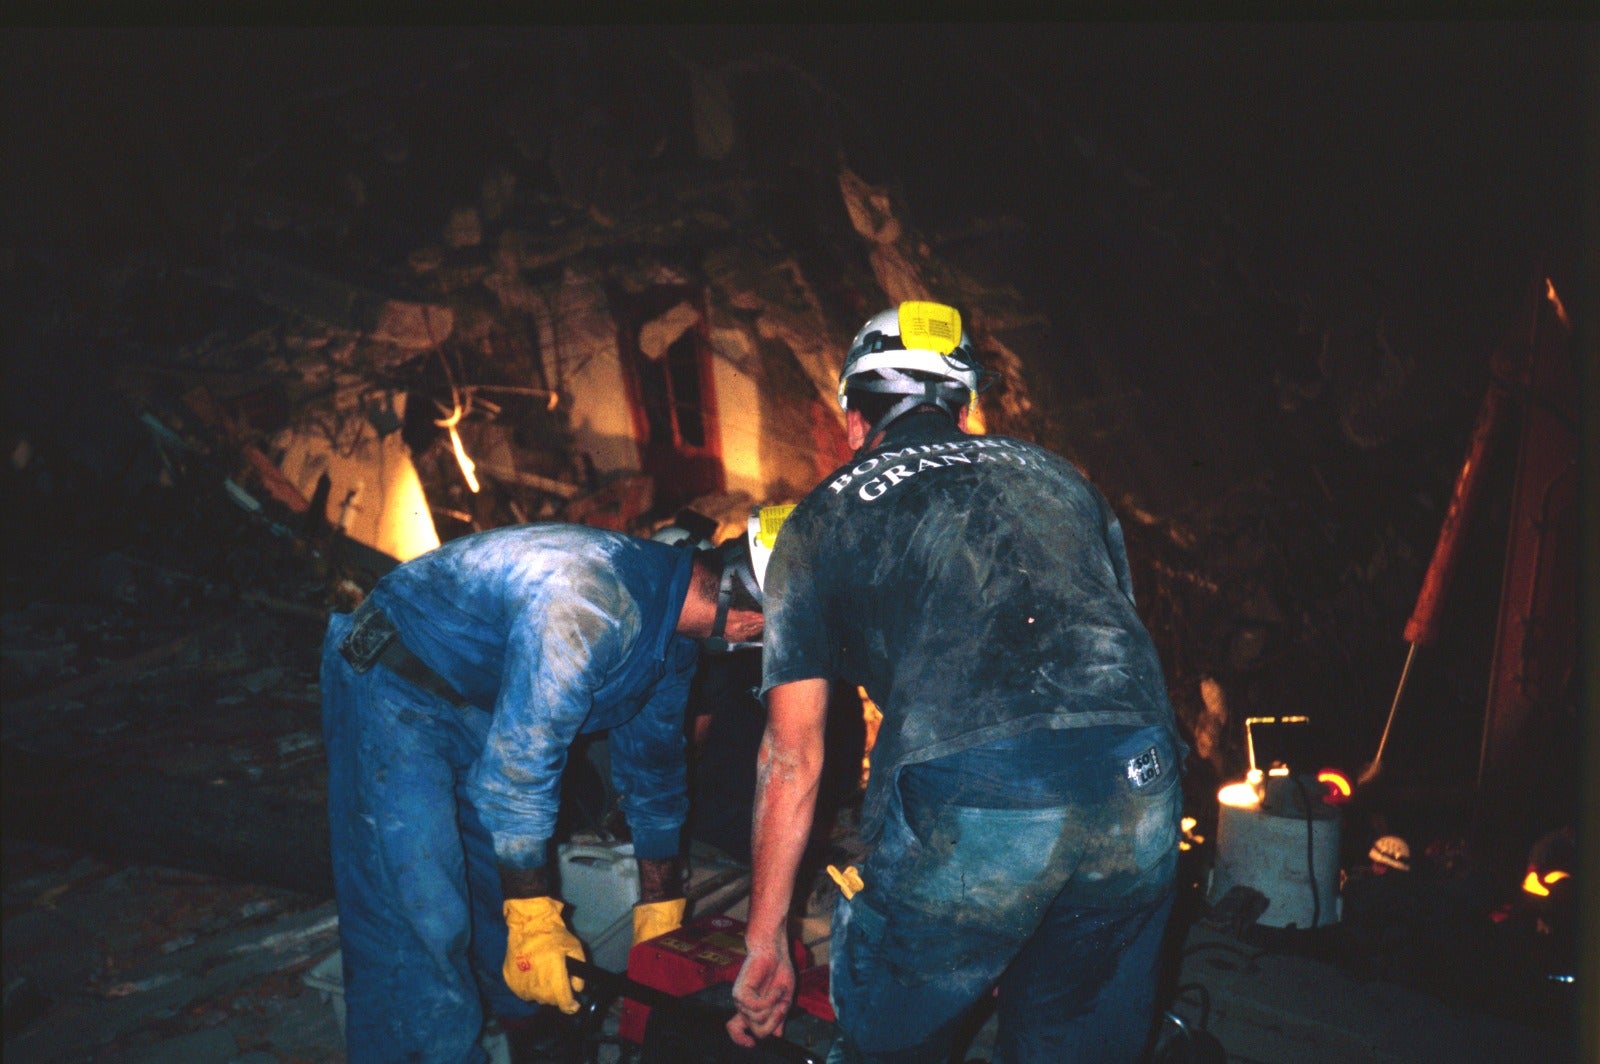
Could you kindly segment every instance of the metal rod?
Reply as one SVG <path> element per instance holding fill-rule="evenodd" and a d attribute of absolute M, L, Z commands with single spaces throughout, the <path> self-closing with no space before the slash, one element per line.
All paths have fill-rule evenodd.
<path fill-rule="evenodd" d="M 1411 642 L 1409 646 L 1408 652 L 1375 757 L 1363 774 L 1358 782 L 1369 782 L 1378 774 L 1397 710 L 1403 695 L 1418 646 L 1418 642 Z"/>

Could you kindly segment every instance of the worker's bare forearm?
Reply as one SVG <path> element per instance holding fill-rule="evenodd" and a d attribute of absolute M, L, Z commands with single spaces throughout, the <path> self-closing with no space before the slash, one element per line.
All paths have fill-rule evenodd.
<path fill-rule="evenodd" d="M 750 939 L 781 943 L 796 875 L 813 820 L 820 766 L 812 766 L 805 758 L 772 750 L 764 741 L 759 757 L 753 845 L 753 881 L 748 930 Z"/>
<path fill-rule="evenodd" d="M 824 720 L 828 689 L 825 681 L 804 681 L 774 689 L 770 695 L 768 726 L 759 751 L 753 839 L 753 878 L 748 935 L 751 948 L 780 948 L 794 888 L 794 881 L 812 824 L 822 764 Z"/>

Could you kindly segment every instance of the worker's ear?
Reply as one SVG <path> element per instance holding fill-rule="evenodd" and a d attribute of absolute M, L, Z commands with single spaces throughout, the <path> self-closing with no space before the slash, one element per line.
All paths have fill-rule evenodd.
<path fill-rule="evenodd" d="M 870 426 L 863 415 L 858 410 L 850 409 L 846 411 L 846 424 L 848 444 L 852 451 L 859 450 L 866 440 Z"/>

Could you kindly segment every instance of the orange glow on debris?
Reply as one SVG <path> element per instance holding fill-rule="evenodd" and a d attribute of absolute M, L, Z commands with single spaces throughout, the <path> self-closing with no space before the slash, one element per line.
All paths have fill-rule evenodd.
<path fill-rule="evenodd" d="M 1554 884 L 1570 877 L 1568 872 L 1561 870 L 1552 870 L 1546 873 L 1541 877 L 1536 869 L 1529 869 L 1523 882 L 1522 889 L 1529 894 L 1540 897 L 1547 897 L 1550 893 L 1549 887 Z"/>
<path fill-rule="evenodd" d="M 457 402 L 449 415 L 435 421 L 435 425 L 448 430 L 454 454 L 467 485 L 474 494 L 480 492 L 480 485 L 475 474 L 475 464 L 466 451 L 457 429 L 465 413 L 464 408 Z"/>
<path fill-rule="evenodd" d="M 480 485 L 475 475 L 475 464 L 466 452 L 460 436 L 455 427 L 451 425 L 449 432 L 454 453 L 468 487 L 474 493 L 479 493 Z"/>
<path fill-rule="evenodd" d="M 1547 277 L 1546 281 L 1547 289 L 1546 295 L 1563 327 L 1570 331 L 1571 325 L 1563 304 L 1551 280 Z"/>
<path fill-rule="evenodd" d="M 1240 781 L 1223 786 L 1218 792 L 1218 802 L 1223 805 L 1239 808 L 1257 808 L 1260 804 L 1260 797 L 1254 785 L 1247 781 Z"/>
<path fill-rule="evenodd" d="M 980 404 L 975 395 L 972 401 L 966 409 L 967 417 L 967 430 L 970 434 L 979 435 L 987 435 L 987 424 Z"/>
<path fill-rule="evenodd" d="M 867 693 L 864 687 L 858 687 L 857 692 L 863 704 L 863 715 L 865 723 L 865 739 L 861 783 L 864 788 L 870 775 L 871 754 L 883 717 L 882 713 Z"/>

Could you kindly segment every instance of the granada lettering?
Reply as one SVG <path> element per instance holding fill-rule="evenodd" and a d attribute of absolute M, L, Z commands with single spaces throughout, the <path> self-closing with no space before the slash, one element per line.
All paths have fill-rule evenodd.
<path fill-rule="evenodd" d="M 1027 459 L 1007 448 L 990 443 L 991 450 L 980 450 L 971 454 L 956 451 L 951 453 L 923 453 L 914 466 L 909 463 L 900 463 L 888 467 L 880 474 L 863 483 L 857 491 L 858 497 L 869 503 L 881 497 L 892 487 L 924 471 L 946 468 L 954 464 L 969 465 L 977 463 L 1010 463 L 1026 467 L 1029 463 Z M 837 493 L 849 484 L 853 478 L 842 477 L 829 485 Z M 928 452 L 931 448 L 917 449 Z"/>
<path fill-rule="evenodd" d="M 1025 466 L 1029 462 L 1018 453 L 1014 442 L 1006 439 L 987 437 L 975 437 L 963 440 L 913 446 L 882 452 L 870 457 L 828 483 L 828 487 L 835 494 L 840 494 L 862 478 L 879 470 L 886 463 L 911 457 L 918 459 L 915 468 L 903 463 L 882 468 L 877 477 L 861 486 L 857 493 L 868 501 L 881 495 L 883 491 L 911 475 L 930 469 L 944 468 L 953 463 L 970 465 L 977 461 L 1010 461 Z M 991 451 L 1001 456 L 992 457 Z"/>

